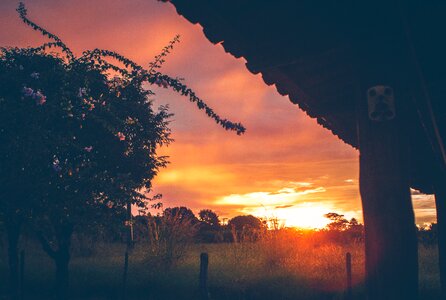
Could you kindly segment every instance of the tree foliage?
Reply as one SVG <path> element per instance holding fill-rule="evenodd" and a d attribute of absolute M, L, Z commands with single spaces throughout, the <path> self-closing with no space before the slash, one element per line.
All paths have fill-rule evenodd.
<path fill-rule="evenodd" d="M 240 215 L 242 216 L 237 216 L 229 220 L 228 225 L 230 226 L 234 226 L 237 231 L 241 231 L 244 228 L 261 229 L 263 226 L 262 221 L 258 218 L 254 216 L 250 215 Z"/>
<path fill-rule="evenodd" d="M 237 242 L 248 241 L 255 241 L 259 239 L 263 234 L 266 229 L 267 229 L 263 222 L 258 218 L 254 216 L 250 215 L 240 215 L 242 216 L 237 216 L 229 220 L 228 225 L 229 229 L 231 229 L 232 237 L 233 241 Z"/>
<path fill-rule="evenodd" d="M 146 83 L 172 89 L 185 96 L 224 128 L 240 134 L 245 131 L 243 126 L 220 117 L 190 89 L 179 80 L 160 73 L 159 69 L 178 38 L 174 39 L 150 65 L 148 70 L 116 52 L 98 49 L 87 51 L 77 58 L 73 52 L 60 38 L 29 19 L 25 5 L 21 2 L 17 10 L 21 19 L 24 23 L 48 38 L 50 42 L 34 48 L 0 47 L 0 139 L 0 154 L 3 158 L 0 175 L 3 180 L 0 190 L 0 213 L 6 223 L 25 220 L 32 224 L 45 251 L 55 260 L 58 270 L 68 266 L 71 236 L 76 226 L 87 226 L 106 217 L 125 218 L 125 206 L 130 203 L 144 209 L 149 205 L 148 193 L 151 189 L 151 181 L 161 168 L 167 166 L 167 158 L 157 154 L 158 147 L 171 143 L 169 124 L 170 114 L 167 107 L 153 108 L 153 102 L 147 98 L 154 93 L 143 87 Z M 67 269 L 63 274 L 58 274 L 57 278 L 66 277 Z M 111 57 L 119 63 L 115 64 L 108 61 Z"/>
<path fill-rule="evenodd" d="M 333 231 L 356 231 L 361 232 L 363 229 L 363 225 L 358 222 L 355 218 L 350 219 L 350 221 L 345 218 L 344 215 L 332 212 L 326 214 L 323 216 L 327 218 L 332 221 L 327 225 L 327 229 Z"/>
<path fill-rule="evenodd" d="M 198 220 L 194 214 L 189 208 L 182 206 L 180 207 L 166 208 L 164 211 L 163 216 L 170 218 L 176 219 L 179 222 L 189 222 L 192 224 L 197 224 Z"/>
<path fill-rule="evenodd" d="M 326 214 L 323 216 L 327 218 L 331 221 L 327 226 L 328 230 L 342 231 L 346 230 L 348 227 L 349 222 L 347 221 L 349 220 L 345 219 L 344 215 L 339 214 L 337 213 L 331 212 Z"/>
<path fill-rule="evenodd" d="M 224 241 L 224 235 L 220 221 L 218 215 L 213 211 L 209 209 L 200 210 L 198 216 L 200 223 L 198 234 L 198 240 L 201 242 L 208 242 L 212 243 Z"/>
<path fill-rule="evenodd" d="M 218 215 L 213 211 L 209 209 L 204 209 L 199 211 L 199 220 L 203 223 L 207 224 L 210 228 L 214 228 L 218 229 L 220 226 L 220 221 Z"/>

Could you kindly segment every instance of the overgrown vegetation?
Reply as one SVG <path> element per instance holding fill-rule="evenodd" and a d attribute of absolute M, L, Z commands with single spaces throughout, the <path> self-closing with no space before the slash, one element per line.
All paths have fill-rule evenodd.
<path fill-rule="evenodd" d="M 295 231 L 287 231 L 280 232 L 275 241 L 267 240 L 257 242 L 229 243 L 191 244 L 187 249 L 183 258 L 169 269 L 160 267 L 155 269 L 146 264 L 146 255 L 149 244 L 145 242 L 138 242 L 130 258 L 128 299 L 197 299 L 198 291 L 199 256 L 201 252 L 207 252 L 209 256 L 209 292 L 212 299 L 342 299 L 345 286 L 345 252 L 352 253 L 353 265 L 354 295 L 359 299 L 363 298 L 364 250 L 362 242 L 343 244 L 323 240 L 320 235 L 295 235 Z M 74 251 L 71 266 L 71 282 L 70 293 L 74 299 L 116 299 L 116 295 L 120 295 L 122 286 L 123 254 L 125 246 L 121 243 L 95 243 L 93 256 L 86 257 Z M 28 299 L 47 299 L 51 293 L 49 287 L 54 271 L 46 255 L 33 242 L 27 242 L 25 283 Z M 439 282 L 437 250 L 435 246 L 420 246 L 420 279 L 421 299 L 439 300 Z M 0 262 L 0 280 L 5 280 L 6 265 L 3 258 Z M 5 294 L 5 286 L 1 285 L 0 294 Z M 6 249 L 2 248 L 2 259 Z"/>

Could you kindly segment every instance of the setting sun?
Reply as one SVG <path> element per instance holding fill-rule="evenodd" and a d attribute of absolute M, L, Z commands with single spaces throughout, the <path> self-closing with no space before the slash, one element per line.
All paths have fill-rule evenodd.
<path fill-rule="evenodd" d="M 307 229 L 319 229 L 325 227 L 329 221 L 324 215 L 335 210 L 342 213 L 339 209 L 335 209 L 333 205 L 328 201 L 313 201 L 327 194 L 327 190 L 321 186 L 316 186 L 309 182 L 287 182 L 286 186 L 275 191 L 263 192 L 254 192 L 243 194 L 233 194 L 221 198 L 216 201 L 216 204 L 222 207 L 232 207 L 236 205 L 240 206 L 239 212 L 242 214 L 250 214 L 268 220 L 277 220 L 282 226 L 289 227 L 297 227 Z M 355 215 L 356 219 L 361 216 Z"/>
<path fill-rule="evenodd" d="M 319 229 L 325 227 L 329 223 L 328 219 L 323 216 L 331 209 L 322 205 L 316 205 L 309 203 L 303 203 L 303 204 L 292 208 L 276 209 L 273 214 L 279 219 L 284 221 L 284 225 L 288 227 L 295 227 L 307 229 Z"/>

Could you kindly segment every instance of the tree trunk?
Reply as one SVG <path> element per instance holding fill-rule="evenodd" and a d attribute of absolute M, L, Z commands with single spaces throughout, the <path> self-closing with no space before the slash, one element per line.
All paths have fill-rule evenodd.
<path fill-rule="evenodd" d="M 435 196 L 437 216 L 438 240 L 439 265 L 440 269 L 440 275 L 441 287 L 442 299 L 446 299 L 446 187 L 444 186 L 445 182 L 436 184 Z"/>
<path fill-rule="evenodd" d="M 362 201 L 365 230 L 366 281 L 368 300 L 418 299 L 418 254 L 416 230 L 409 186 L 405 137 L 401 133 L 398 113 L 395 119 L 381 122 L 370 120 L 368 114 L 367 100 L 362 100 L 359 106 L 358 119 L 360 158 L 360 190 Z"/>
<path fill-rule="evenodd" d="M 68 299 L 69 277 L 69 270 L 70 254 L 71 240 L 73 232 L 73 224 L 60 224 L 56 225 L 52 225 L 55 227 L 56 238 L 58 247 L 55 251 L 51 246 L 51 245 L 42 232 L 38 231 L 37 230 L 36 234 L 40 242 L 43 249 L 53 260 L 56 268 L 55 287 L 56 300 L 63 299 Z"/>
<path fill-rule="evenodd" d="M 54 259 L 56 267 L 56 278 L 55 287 L 56 295 L 57 299 L 68 299 L 69 277 L 69 270 L 70 254 L 71 240 L 73 232 L 73 226 L 70 224 L 60 224 L 56 230 L 56 237 L 58 241 L 58 248 L 54 255 Z"/>
<path fill-rule="evenodd" d="M 56 294 L 56 299 L 67 299 L 68 294 L 69 282 L 69 264 L 70 258 L 69 249 L 65 249 L 60 248 L 55 256 L 56 274 L 55 288 Z"/>
<path fill-rule="evenodd" d="M 7 221 L 6 230 L 7 228 L 8 246 L 8 253 L 9 275 L 9 282 L 11 293 L 12 299 L 19 299 L 19 257 L 18 244 L 20 235 L 21 227 L 21 222 L 13 221 Z"/>

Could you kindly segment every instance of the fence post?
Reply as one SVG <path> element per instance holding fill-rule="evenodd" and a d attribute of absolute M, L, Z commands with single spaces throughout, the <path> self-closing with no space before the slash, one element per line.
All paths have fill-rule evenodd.
<path fill-rule="evenodd" d="M 209 263 L 208 254 L 206 253 L 201 253 L 200 258 L 200 272 L 199 281 L 200 295 L 202 300 L 207 300 L 208 298 L 207 278 L 208 276 L 208 261 Z"/>
<path fill-rule="evenodd" d="M 25 285 L 24 287 L 25 271 L 25 251 L 23 250 L 21 250 L 20 255 L 20 262 L 19 260 L 20 268 L 20 276 L 19 281 L 20 299 L 24 300 Z"/>
<path fill-rule="evenodd" d="M 346 255 L 346 269 L 347 279 L 346 277 L 347 283 L 346 298 L 347 300 L 351 300 L 352 298 L 352 277 L 351 258 L 351 253 L 347 252 Z"/>
<path fill-rule="evenodd" d="M 123 282 L 122 299 L 123 300 L 127 299 L 126 298 L 126 287 L 127 283 L 128 267 L 129 254 L 128 250 L 126 250 L 125 255 L 125 262 L 124 267 Z"/>

